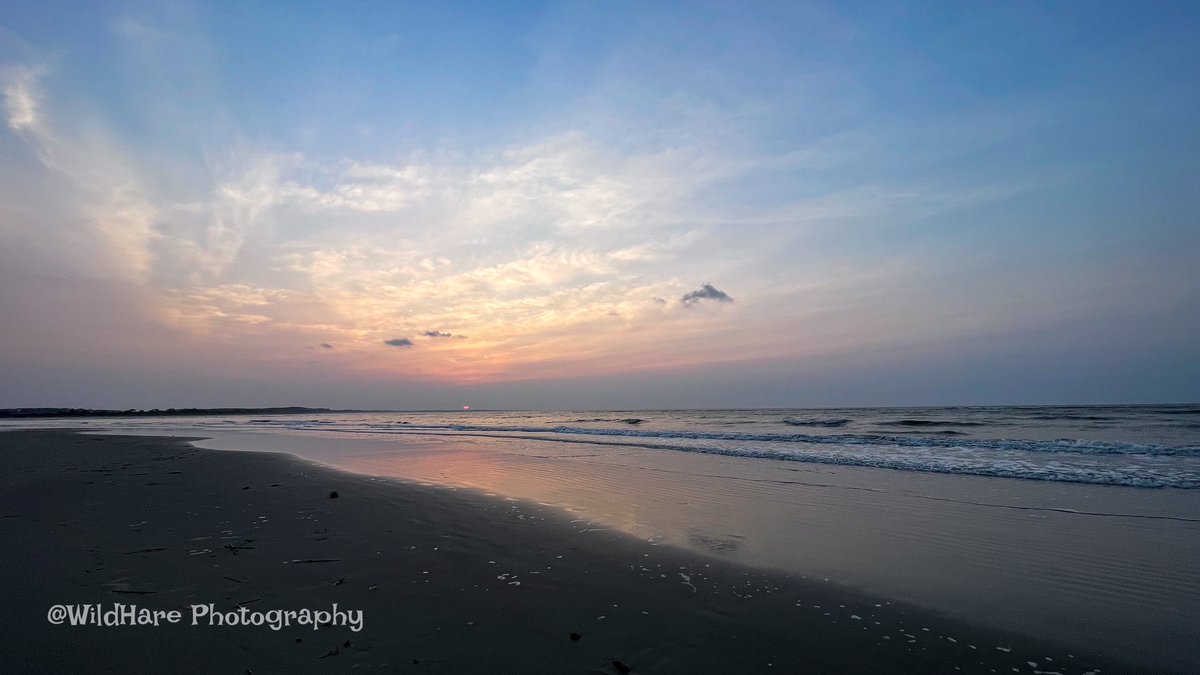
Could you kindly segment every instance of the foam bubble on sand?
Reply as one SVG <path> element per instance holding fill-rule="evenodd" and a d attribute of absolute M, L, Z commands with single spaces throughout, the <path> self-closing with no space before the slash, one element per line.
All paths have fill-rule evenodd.
<path fill-rule="evenodd" d="M 679 575 L 683 580 L 682 584 L 691 587 L 694 593 L 696 593 L 698 589 L 692 584 L 691 580 L 691 576 L 683 573 L 679 573 Z"/>

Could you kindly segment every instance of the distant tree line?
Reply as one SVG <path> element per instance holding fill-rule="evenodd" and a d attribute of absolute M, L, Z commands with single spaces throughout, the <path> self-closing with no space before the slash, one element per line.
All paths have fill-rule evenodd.
<path fill-rule="evenodd" d="M 263 415 L 284 414 L 306 414 L 338 412 L 327 408 L 294 407 L 243 408 L 203 408 L 133 409 L 122 410 L 69 408 L 18 408 L 0 409 L 0 418 L 90 417 L 160 416 L 236 415 L 255 414 Z"/>

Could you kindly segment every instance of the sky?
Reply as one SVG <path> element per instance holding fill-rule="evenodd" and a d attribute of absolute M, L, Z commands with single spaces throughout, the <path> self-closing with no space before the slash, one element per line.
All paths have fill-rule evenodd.
<path fill-rule="evenodd" d="M 1200 6 L 1192 2 L 714 2 L 5 2 L 0 15 L 0 407 L 75 406 L 94 408 L 293 405 L 382 409 L 458 408 L 547 409 L 1198 402 L 1200 394 Z"/>

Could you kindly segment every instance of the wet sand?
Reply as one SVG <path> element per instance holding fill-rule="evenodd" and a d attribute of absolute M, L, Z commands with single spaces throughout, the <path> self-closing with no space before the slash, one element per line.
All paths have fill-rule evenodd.
<path fill-rule="evenodd" d="M 1192 639 L 1200 630 L 1200 491 L 1144 488 L 930 473 L 610 446 L 602 443 L 564 443 L 532 439 L 417 433 L 352 434 L 316 431 L 205 431 L 213 437 L 197 444 L 219 449 L 286 451 L 342 470 L 474 489 L 550 505 L 638 537 L 752 567 L 788 570 L 999 629 L 1040 637 L 1151 667 L 1169 666 L 1183 672 L 1200 672 L 1200 655 Z"/>
<path fill-rule="evenodd" d="M 61 431 L 0 432 L 2 557 L 4 618 L 0 630 L 7 672 L 337 672 L 357 670 L 458 673 L 616 673 L 849 672 L 902 673 L 959 672 L 1148 672 L 1095 654 L 1012 634 L 796 575 L 751 568 L 629 536 L 600 524 L 571 518 L 555 507 L 482 495 L 474 492 L 339 472 L 286 454 L 203 450 L 173 439 L 82 435 Z M 283 628 L 191 625 L 191 606 L 212 604 L 222 612 L 342 608 L 363 612 L 363 628 L 294 626 Z M 57 603 L 181 610 L 183 621 L 175 625 L 98 627 L 49 624 L 46 611 Z"/>

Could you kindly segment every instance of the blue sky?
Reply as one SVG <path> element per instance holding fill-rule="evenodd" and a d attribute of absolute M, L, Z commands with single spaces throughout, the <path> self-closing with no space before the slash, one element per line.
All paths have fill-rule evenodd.
<path fill-rule="evenodd" d="M 8 374 L 0 405 L 166 406 L 291 404 L 368 407 L 667 407 L 1200 401 L 1200 222 L 1200 45 L 1200 10 L 1193 3 L 342 3 L 99 3 L 12 3 L 0 16 L 0 67 L 5 123 L 0 135 L 0 365 Z"/>

